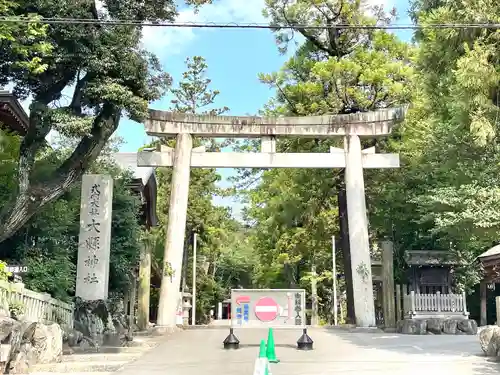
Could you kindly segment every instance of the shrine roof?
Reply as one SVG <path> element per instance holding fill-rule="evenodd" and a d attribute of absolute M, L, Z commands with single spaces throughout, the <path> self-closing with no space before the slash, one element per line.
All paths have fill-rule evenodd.
<path fill-rule="evenodd" d="M 443 250 L 434 250 L 410 250 L 406 251 L 406 261 L 408 265 L 413 266 L 435 266 L 452 265 L 456 263 L 449 251 Z"/>
<path fill-rule="evenodd" d="M 158 222 L 156 202 L 157 198 L 157 182 L 155 174 L 155 168 L 151 167 L 137 167 L 137 153 L 113 153 L 113 157 L 117 165 L 122 169 L 130 171 L 133 175 L 134 181 L 130 186 L 136 191 L 139 189 L 143 205 L 145 205 L 146 217 L 147 226 L 156 226 Z"/>
<path fill-rule="evenodd" d="M 482 260 L 493 260 L 498 258 L 500 261 L 500 244 L 495 246 L 494 246 L 488 250 L 477 257 L 477 259 Z"/>
<path fill-rule="evenodd" d="M 29 118 L 28 116 L 19 102 L 10 91 L 0 90 L 0 123 L 1 123 L 10 130 L 22 136 L 26 134 L 28 128 L 29 122 Z"/>
<path fill-rule="evenodd" d="M 113 158 L 120 168 L 127 170 L 132 172 L 134 178 L 142 181 L 143 186 L 146 186 L 149 180 L 154 174 L 154 167 L 137 167 L 137 153 L 114 153 Z"/>

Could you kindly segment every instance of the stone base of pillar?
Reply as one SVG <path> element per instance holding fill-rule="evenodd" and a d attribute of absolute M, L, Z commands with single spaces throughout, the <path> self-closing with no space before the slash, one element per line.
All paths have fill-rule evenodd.
<path fill-rule="evenodd" d="M 170 334 L 177 332 L 182 331 L 182 327 L 176 326 L 155 326 L 154 328 L 153 326 L 152 333 L 154 335 L 158 335 L 158 336 Z"/>

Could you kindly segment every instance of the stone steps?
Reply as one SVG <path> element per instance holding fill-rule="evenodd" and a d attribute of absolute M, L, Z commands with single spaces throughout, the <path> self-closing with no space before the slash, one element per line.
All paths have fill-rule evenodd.
<path fill-rule="evenodd" d="M 46 364 L 39 364 L 35 366 L 32 371 L 35 373 L 43 372 L 48 373 L 77 373 L 84 372 L 91 373 L 114 372 L 118 370 L 126 364 L 130 362 L 130 360 L 111 360 L 107 360 L 67 362 L 63 362 Z"/>
<path fill-rule="evenodd" d="M 69 355 L 65 355 L 61 358 L 63 363 L 74 362 L 82 362 L 109 361 L 134 360 L 140 357 L 144 352 L 144 350 L 141 351 L 129 352 L 101 353 L 103 352 L 91 353 L 81 353 Z"/>
<path fill-rule="evenodd" d="M 117 371 L 127 364 L 134 361 L 164 340 L 164 338 L 144 333 L 142 334 L 134 335 L 134 341 L 130 343 L 132 346 L 105 346 L 94 349 L 83 351 L 76 349 L 70 354 L 63 355 L 62 361 L 58 363 L 40 364 L 33 367 L 30 372 L 31 375 L 60 375 L 64 374 L 81 375 L 109 375 Z"/>
<path fill-rule="evenodd" d="M 42 364 L 37 365 L 29 372 L 33 375 L 55 375 L 59 374 L 86 375 L 108 375 L 120 369 L 127 364 L 134 361 L 150 350 L 161 342 L 163 338 L 142 336 L 134 339 L 134 346 L 116 347 L 105 346 L 101 347 L 97 350 L 82 352 L 77 350 L 71 354 L 63 355 L 62 361 L 58 363 Z"/>
<path fill-rule="evenodd" d="M 90 353 L 97 354 L 101 353 L 102 354 L 112 354 L 129 353 L 133 354 L 136 353 L 142 353 L 150 349 L 150 346 L 144 347 L 139 346 L 135 347 L 133 346 L 127 347 L 105 346 L 101 347 L 97 350 L 83 352 L 77 349 L 75 350 L 73 354 L 68 354 L 68 356 L 73 355 L 85 354 Z"/>

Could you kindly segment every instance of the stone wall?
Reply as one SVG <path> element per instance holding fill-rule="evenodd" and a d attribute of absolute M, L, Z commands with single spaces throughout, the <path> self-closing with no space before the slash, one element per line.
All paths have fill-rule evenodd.
<path fill-rule="evenodd" d="M 429 334 L 464 335 L 473 335 L 477 334 L 478 329 L 476 321 L 471 319 L 443 318 L 431 318 L 429 319 L 405 319 L 398 322 L 397 327 L 397 332 L 404 334 L 424 335 Z"/>

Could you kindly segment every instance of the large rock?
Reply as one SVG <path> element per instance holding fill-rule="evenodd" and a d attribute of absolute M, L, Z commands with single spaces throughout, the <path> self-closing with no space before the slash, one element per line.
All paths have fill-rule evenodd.
<path fill-rule="evenodd" d="M 468 335 L 476 335 L 478 331 L 478 326 L 476 321 L 474 320 L 469 319 L 465 319 L 463 320 L 459 320 L 457 323 L 457 330 L 462 332 Z"/>
<path fill-rule="evenodd" d="M 67 329 L 64 334 L 63 342 L 68 344 L 69 347 L 75 347 L 79 345 L 83 340 L 83 333 L 75 329 Z"/>
<path fill-rule="evenodd" d="M 36 357 L 33 352 L 31 342 L 36 324 L 37 323 L 18 321 L 9 317 L 0 318 L 0 331 L 1 345 L 6 347 L 5 353 L 3 353 L 1 365 L 4 374 L 14 374 L 27 373 L 29 368 L 36 363 Z"/>
<path fill-rule="evenodd" d="M 129 342 L 127 324 L 123 310 L 123 304 L 116 303 L 112 300 L 106 301 L 83 301 L 78 298 L 75 302 L 74 327 L 74 332 L 81 333 L 82 337 L 76 340 L 69 340 L 70 332 L 67 332 L 68 338 L 67 343 L 71 346 L 76 345 L 82 349 L 93 348 L 98 348 L 101 346 L 122 346 Z"/>
<path fill-rule="evenodd" d="M 44 364 L 47 363 L 60 362 L 62 357 L 63 337 L 63 332 L 60 326 L 55 323 L 48 325 L 37 323 L 34 332 L 32 339 L 32 343 L 33 349 L 36 355 L 36 362 Z"/>
<path fill-rule="evenodd" d="M 405 334 L 414 334 L 419 335 L 426 334 L 427 324 L 426 320 L 412 319 L 405 319 L 403 320 L 398 322 L 398 332 Z"/>
<path fill-rule="evenodd" d="M 433 318 L 427 320 L 427 331 L 433 334 L 439 334 L 443 333 L 444 324 L 444 320 L 435 318 Z"/>
<path fill-rule="evenodd" d="M 2 373 L 9 374 L 19 374 L 29 372 L 29 368 L 37 363 L 43 363 L 56 362 L 61 360 L 63 335 L 62 330 L 58 324 L 54 323 L 49 325 L 33 322 L 19 321 L 9 317 L 0 317 L 0 340 L 2 348 L 0 362 Z"/>
<path fill-rule="evenodd" d="M 434 334 L 471 335 L 476 335 L 478 330 L 476 321 L 468 319 L 452 318 L 430 318 L 428 319 L 405 319 L 398 322 L 397 331 L 404 334 L 415 334 L 419 335 L 426 334 Z"/>
<path fill-rule="evenodd" d="M 500 356 L 500 327 L 496 326 L 487 326 L 482 329 L 479 334 L 479 340 L 481 348 L 486 356 L 493 357 Z"/>
<path fill-rule="evenodd" d="M 458 323 L 456 319 L 445 319 L 443 323 L 443 334 L 452 335 L 458 334 L 457 333 L 457 327 Z"/>

